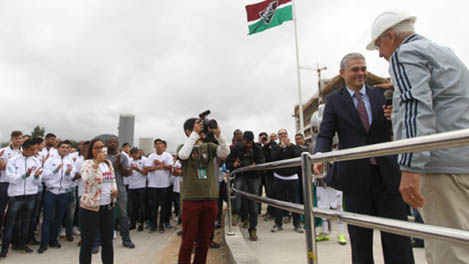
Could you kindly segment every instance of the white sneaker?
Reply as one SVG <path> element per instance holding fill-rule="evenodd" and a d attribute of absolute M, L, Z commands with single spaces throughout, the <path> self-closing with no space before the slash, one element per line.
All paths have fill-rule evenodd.
<path fill-rule="evenodd" d="M 114 231 L 113 235 L 113 239 L 116 239 L 117 235 L 116 236 L 116 231 Z"/>
<path fill-rule="evenodd" d="M 59 237 L 61 238 L 65 238 L 66 235 L 65 228 L 61 228 L 60 232 L 59 233 Z"/>
<path fill-rule="evenodd" d="M 78 227 L 74 226 L 72 229 L 72 233 L 73 235 L 80 236 L 81 233 Z"/>

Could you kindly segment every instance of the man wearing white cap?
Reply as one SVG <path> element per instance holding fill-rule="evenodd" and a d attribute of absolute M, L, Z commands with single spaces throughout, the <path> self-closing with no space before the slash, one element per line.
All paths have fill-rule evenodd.
<path fill-rule="evenodd" d="M 469 128 L 469 72 L 466 67 L 450 49 L 439 45 L 415 33 L 414 24 L 417 18 L 398 11 L 390 11 L 380 14 L 375 20 L 372 27 L 371 42 L 367 45 L 368 50 L 378 49 L 380 55 L 390 62 L 389 71 L 395 89 L 393 99 L 392 118 L 394 134 L 396 140 L 421 136 Z M 429 224 L 468 230 L 469 226 L 469 164 L 467 160 L 469 153 L 469 147 L 463 147 L 402 154 L 398 159 L 402 173 L 400 190 L 404 200 L 411 206 L 422 209 L 424 221 Z M 438 240 L 425 240 L 427 262 L 432 263 L 466 263 L 469 259 L 469 251 L 463 246 Z"/>

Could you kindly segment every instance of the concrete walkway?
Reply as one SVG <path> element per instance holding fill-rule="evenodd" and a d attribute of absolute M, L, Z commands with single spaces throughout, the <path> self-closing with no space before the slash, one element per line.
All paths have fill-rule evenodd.
<path fill-rule="evenodd" d="M 270 230 L 274 224 L 273 221 L 264 221 L 262 217 L 259 217 L 258 229 L 257 234 L 259 239 L 255 242 L 250 241 L 248 233 L 246 229 L 240 227 L 242 233 L 248 246 L 257 257 L 261 263 L 291 264 L 296 263 L 306 263 L 306 256 L 305 235 L 294 232 L 292 223 L 282 225 L 284 230 L 274 234 Z M 320 264 L 351 263 L 351 251 L 350 242 L 345 245 L 339 245 L 337 242 L 337 228 L 335 222 L 332 225 L 332 231 L 329 241 L 322 241 L 317 243 L 318 251 L 318 260 Z M 380 232 L 374 231 L 374 255 L 375 263 L 384 263 L 381 247 Z M 420 248 L 414 250 L 415 264 L 426 263 L 424 249 Z M 346 237 L 349 242 L 348 232 L 346 232 Z"/>
<path fill-rule="evenodd" d="M 142 232 L 137 232 L 135 229 L 130 232 L 131 237 L 136 246 L 134 249 L 129 249 L 122 246 L 122 242 L 119 233 L 114 241 L 114 263 L 128 264 L 129 263 L 156 263 L 157 255 L 168 240 L 175 231 L 175 227 L 162 233 L 157 232 L 149 233 L 147 229 Z M 63 248 L 55 249 L 50 248 L 42 254 L 37 253 L 38 246 L 29 246 L 34 252 L 26 254 L 19 253 L 10 249 L 7 258 L 0 262 L 0 263 L 17 264 L 31 263 L 38 264 L 47 264 L 56 263 L 67 264 L 78 263 L 79 257 L 79 248 L 77 244 L 80 238 L 79 236 L 74 236 L 75 242 L 69 242 L 63 239 L 59 240 Z M 101 263 L 101 251 L 93 256 L 92 263 Z"/>

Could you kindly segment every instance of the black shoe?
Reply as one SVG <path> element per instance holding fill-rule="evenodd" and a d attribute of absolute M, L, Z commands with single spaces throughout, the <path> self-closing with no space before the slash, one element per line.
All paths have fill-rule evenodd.
<path fill-rule="evenodd" d="M 57 248 L 55 249 L 61 248 L 61 244 L 57 241 L 53 241 L 55 242 L 50 242 L 49 245 L 51 248 Z"/>
<path fill-rule="evenodd" d="M 179 236 L 182 236 L 183 231 L 181 230 L 177 232 L 178 237 Z"/>
<path fill-rule="evenodd" d="M 8 250 L 9 249 L 2 249 L 0 253 L 0 259 L 6 258 Z"/>
<path fill-rule="evenodd" d="M 164 233 L 165 230 L 163 225 L 160 225 L 159 230 L 160 233 Z"/>
<path fill-rule="evenodd" d="M 26 245 L 22 246 L 20 246 L 18 247 L 18 251 L 22 253 L 30 253 L 34 251 L 31 249 Z"/>
<path fill-rule="evenodd" d="M 411 239 L 411 244 L 412 248 L 424 248 L 424 244 L 423 240 L 419 239 L 413 239 L 412 241 Z"/>
<path fill-rule="evenodd" d="M 39 253 L 37 254 L 41 254 L 46 251 L 47 251 L 48 247 L 47 245 L 43 244 L 41 244 L 37 252 Z"/>
<path fill-rule="evenodd" d="M 129 230 L 133 230 L 136 229 L 136 224 L 134 223 L 132 223 L 129 228 Z"/>
<path fill-rule="evenodd" d="M 152 227 L 151 228 L 149 232 L 150 233 L 152 233 L 156 231 L 156 228 Z"/>
<path fill-rule="evenodd" d="M 93 246 L 92 249 L 92 254 L 97 254 L 99 251 L 99 246 Z"/>
<path fill-rule="evenodd" d="M 123 241 L 122 245 L 127 248 L 131 248 L 131 249 L 135 248 L 135 244 L 130 240 L 126 240 L 128 241 Z"/>
<path fill-rule="evenodd" d="M 216 221 L 215 228 L 218 229 L 222 227 L 222 223 L 221 220 L 217 220 L 219 221 Z"/>
<path fill-rule="evenodd" d="M 143 224 L 139 224 L 138 227 L 137 231 L 140 232 L 141 232 L 145 229 L 144 228 Z"/>
<path fill-rule="evenodd" d="M 212 248 L 220 248 L 221 246 L 222 245 L 215 242 L 212 240 L 210 240 L 209 243 L 209 247 Z"/>
<path fill-rule="evenodd" d="M 66 236 L 66 240 L 70 242 L 73 242 L 74 240 L 73 236 L 71 234 L 67 234 Z"/>
<path fill-rule="evenodd" d="M 11 250 L 18 251 L 19 251 L 19 246 L 15 244 L 12 244 L 11 248 L 13 249 Z"/>

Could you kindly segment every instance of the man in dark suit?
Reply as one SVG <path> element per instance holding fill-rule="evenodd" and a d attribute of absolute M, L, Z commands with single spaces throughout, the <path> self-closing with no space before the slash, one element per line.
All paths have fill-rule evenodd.
<path fill-rule="evenodd" d="M 327 152 L 331 150 L 333 136 L 337 133 L 339 140 L 338 149 L 344 149 L 391 141 L 391 135 L 384 116 L 382 106 L 386 104 L 382 89 L 366 86 L 367 72 L 365 59 L 360 53 L 350 53 L 341 60 L 340 73 L 347 86 L 330 95 L 326 99 L 325 109 L 316 142 L 315 152 Z M 407 220 L 406 208 L 399 192 L 400 176 L 399 167 L 395 156 L 380 157 L 339 162 L 334 165 L 332 175 L 333 187 L 343 191 L 345 211 L 401 220 Z M 409 238 L 384 232 L 380 232 L 385 263 L 414 263 L 413 254 Z M 352 250 L 352 262 L 363 264 L 374 263 L 373 256 L 373 230 L 350 225 L 348 229 L 350 237 Z M 314 164 L 315 173 L 321 173 L 323 164 Z"/>

